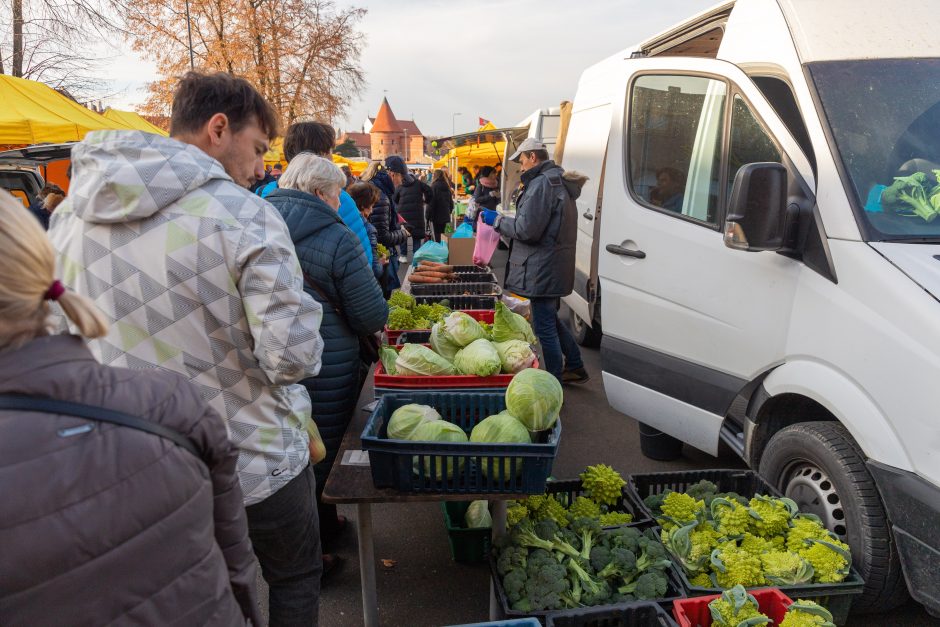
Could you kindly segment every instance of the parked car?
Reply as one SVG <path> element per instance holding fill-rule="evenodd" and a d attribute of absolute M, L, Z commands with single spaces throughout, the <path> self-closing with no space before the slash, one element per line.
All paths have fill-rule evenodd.
<path fill-rule="evenodd" d="M 576 292 L 566 299 L 583 342 L 600 342 L 604 383 L 612 407 L 639 420 L 644 441 L 684 442 L 714 455 L 726 445 L 851 545 L 854 562 L 867 584 L 854 609 L 883 612 L 912 597 L 940 615 L 940 488 L 940 218 L 940 79 L 940 19 L 927 0 L 905 2 L 904 11 L 917 19 L 897 20 L 877 0 L 740 0 L 720 5 L 587 69 L 580 78 L 561 165 L 591 177 L 580 196 Z M 892 187 L 898 176 L 920 179 L 923 191 Z M 659 446 L 659 455 L 678 455 L 679 449 Z"/>
<path fill-rule="evenodd" d="M 0 152 L 0 188 L 7 190 L 23 203 L 27 207 L 37 200 L 38 195 L 46 182 L 49 166 L 56 162 L 67 161 L 70 157 L 72 143 L 27 146 L 28 147 Z"/>

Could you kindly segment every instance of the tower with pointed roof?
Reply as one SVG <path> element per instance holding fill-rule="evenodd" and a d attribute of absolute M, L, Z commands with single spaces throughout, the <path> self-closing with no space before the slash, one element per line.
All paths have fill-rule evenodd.
<path fill-rule="evenodd" d="M 383 160 L 389 155 L 399 155 L 404 157 L 407 162 L 416 162 L 422 159 L 425 151 L 424 136 L 413 121 L 399 121 L 392 111 L 386 97 L 382 102 L 369 130 L 371 138 L 371 155 L 373 159 Z"/>

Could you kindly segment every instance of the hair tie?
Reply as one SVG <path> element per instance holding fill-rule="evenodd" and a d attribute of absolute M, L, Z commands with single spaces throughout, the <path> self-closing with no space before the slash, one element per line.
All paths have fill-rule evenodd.
<path fill-rule="evenodd" d="M 66 288 L 64 286 L 59 280 L 55 280 L 51 285 L 47 291 L 44 296 L 44 300 L 56 301 L 66 292 Z"/>

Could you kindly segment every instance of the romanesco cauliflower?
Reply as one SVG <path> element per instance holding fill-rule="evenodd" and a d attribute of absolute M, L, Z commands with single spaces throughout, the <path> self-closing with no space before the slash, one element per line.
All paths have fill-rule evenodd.
<path fill-rule="evenodd" d="M 728 589 L 738 584 L 748 587 L 760 586 L 765 584 L 765 579 L 763 573 L 763 566 L 759 557 L 737 547 L 732 543 L 727 543 L 721 548 L 716 548 L 712 553 L 711 562 L 718 587 Z"/>
<path fill-rule="evenodd" d="M 832 537 L 826 540 L 810 539 L 809 544 L 798 553 L 811 564 L 815 572 L 814 581 L 820 583 L 837 583 L 843 581 L 849 572 L 851 561 L 848 545 Z"/>
<path fill-rule="evenodd" d="M 748 626 L 771 623 L 770 618 L 761 613 L 757 602 L 753 595 L 748 594 L 742 586 L 734 586 L 709 603 L 708 605 L 712 620 L 712 625 L 716 627 L 737 627 L 743 623 Z M 761 622 L 760 618 L 766 619 Z"/>
<path fill-rule="evenodd" d="M 832 615 L 827 609 L 811 601 L 803 600 L 798 600 L 790 605 L 779 627 L 835 627 Z"/>
<path fill-rule="evenodd" d="M 831 537 L 829 532 L 816 517 L 804 516 L 795 517 L 792 522 L 792 526 L 787 535 L 787 549 L 791 551 L 799 551 L 806 547 L 806 541 L 812 539 L 827 540 Z"/>
<path fill-rule="evenodd" d="M 600 516 L 601 512 L 599 505 L 592 500 L 584 496 L 577 496 L 567 510 L 573 519 L 585 517 L 590 518 L 596 518 Z"/>
<path fill-rule="evenodd" d="M 661 507 L 663 517 L 662 521 L 664 529 L 674 526 L 683 526 L 696 520 L 705 507 L 704 501 L 695 499 L 687 494 L 678 492 L 670 492 L 664 498 Z"/>
<path fill-rule="evenodd" d="M 388 316 L 387 323 L 388 328 L 392 330 L 405 330 L 414 329 L 414 320 L 411 311 L 407 309 L 399 307 L 394 307 L 390 309 Z"/>
<path fill-rule="evenodd" d="M 618 472 L 608 465 L 602 464 L 588 466 L 584 472 L 580 474 L 583 486 L 588 496 L 598 504 L 615 505 L 622 496 L 622 488 L 626 483 Z"/>
<path fill-rule="evenodd" d="M 782 534 L 788 529 L 791 518 L 799 511 L 796 503 L 790 499 L 784 498 L 778 498 L 762 495 L 758 495 L 751 499 L 749 504 L 751 508 L 760 518 L 752 520 L 752 526 L 756 534 L 766 537 L 772 537 Z"/>
<path fill-rule="evenodd" d="M 747 507 L 735 501 L 724 498 L 715 498 L 711 505 L 711 514 L 717 525 L 718 532 L 724 536 L 738 536 L 748 531 L 757 516 Z"/>
<path fill-rule="evenodd" d="M 600 515 L 599 519 L 601 527 L 608 527 L 627 524 L 633 522 L 633 517 L 631 514 L 624 512 L 611 511 Z"/>
<path fill-rule="evenodd" d="M 770 551 L 759 555 L 764 569 L 764 575 L 768 582 L 777 585 L 797 585 L 810 583 L 814 576 L 814 569 L 810 562 L 795 553 L 787 551 Z"/>
<path fill-rule="evenodd" d="M 388 300 L 388 305 L 399 307 L 410 310 L 414 308 L 416 302 L 413 296 L 404 293 L 399 290 L 393 292 Z"/>

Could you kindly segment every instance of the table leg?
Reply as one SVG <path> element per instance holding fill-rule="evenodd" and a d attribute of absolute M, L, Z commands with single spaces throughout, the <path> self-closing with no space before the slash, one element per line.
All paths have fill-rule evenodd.
<path fill-rule="evenodd" d="M 494 540 L 496 536 L 506 532 L 507 502 L 504 500 L 498 500 L 496 501 L 491 501 L 492 529 L 492 533 Z M 502 617 L 502 612 L 495 593 L 495 585 L 491 578 L 490 585 L 490 620 L 500 620 Z"/>
<path fill-rule="evenodd" d="M 358 503 L 357 524 L 361 581 L 363 609 L 364 623 L 365 627 L 379 627 L 377 601 L 375 564 L 371 512 L 371 505 L 367 503 Z"/>

